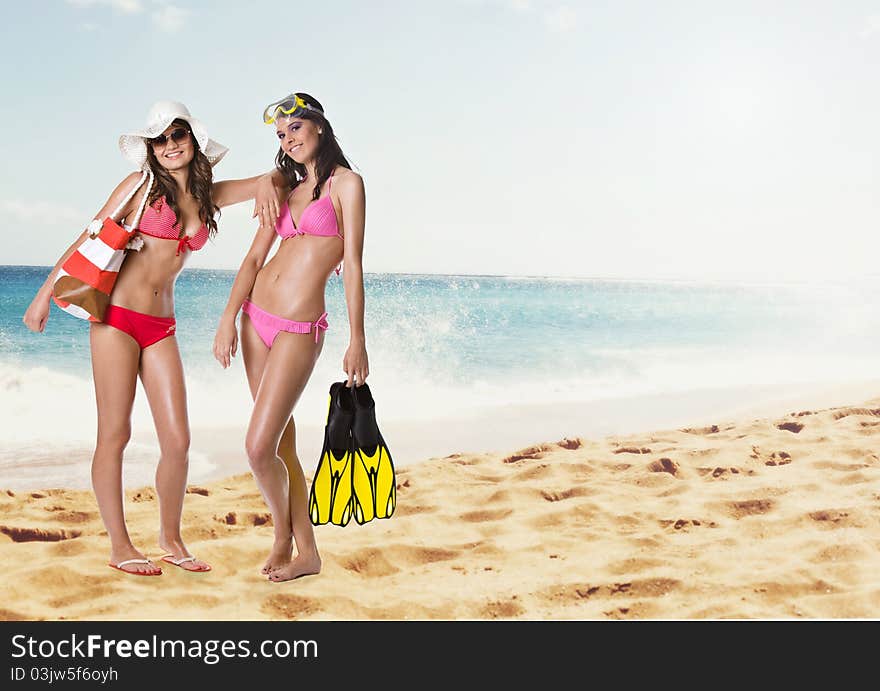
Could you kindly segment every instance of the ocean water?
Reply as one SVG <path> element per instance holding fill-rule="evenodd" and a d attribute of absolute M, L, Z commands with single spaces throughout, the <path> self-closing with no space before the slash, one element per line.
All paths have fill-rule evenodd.
<path fill-rule="evenodd" d="M 880 316 L 875 308 L 880 292 L 880 282 L 818 285 L 750 285 L 464 276 L 374 275 L 365 276 L 367 344 L 371 370 L 370 382 L 378 402 L 381 422 L 403 424 L 460 417 L 488 409 L 500 410 L 521 404 L 567 403 L 732 387 L 852 382 L 880 378 Z M 68 478 L 67 468 L 88 464 L 96 431 L 87 324 L 53 308 L 44 334 L 30 333 L 20 319 L 50 267 L 0 266 L 0 428 L 3 440 L 0 467 L 9 487 L 20 477 L 22 464 L 39 477 Z M 214 331 L 235 274 L 231 271 L 186 269 L 177 282 L 176 297 L 179 342 L 186 370 L 191 427 L 245 426 L 251 403 L 240 358 L 225 372 L 210 354 Z M 339 378 L 349 330 L 341 280 L 333 278 L 327 286 L 327 306 L 330 324 L 321 358 L 295 413 L 298 422 L 320 427 L 326 412 L 326 390 Z M 133 467 L 154 467 L 155 446 L 134 444 L 125 459 Z M 152 430 L 152 420 L 140 390 L 132 422 L 135 432 Z M 195 451 L 191 462 L 194 471 L 211 463 Z"/>

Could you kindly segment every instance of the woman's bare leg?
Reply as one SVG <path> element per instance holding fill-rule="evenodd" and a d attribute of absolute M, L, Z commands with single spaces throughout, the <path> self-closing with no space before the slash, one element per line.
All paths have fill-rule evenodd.
<path fill-rule="evenodd" d="M 305 557 L 300 563 L 299 556 L 292 563 L 289 569 L 285 567 L 269 576 L 272 581 L 282 581 L 297 577 L 287 573 L 296 573 L 301 564 L 317 564 L 320 569 L 320 560 L 315 540 L 314 531 L 308 511 L 308 493 L 305 475 L 296 451 L 296 432 L 294 420 L 290 417 L 284 429 L 278 448 L 278 455 L 284 463 L 288 472 L 291 527 L 296 544 L 298 554 Z"/>
<path fill-rule="evenodd" d="M 90 329 L 91 354 L 96 395 L 98 426 L 96 447 L 91 468 L 92 482 L 99 509 L 111 543 L 110 563 L 115 564 L 131 559 L 143 559 L 144 555 L 132 545 L 125 522 L 122 476 L 122 456 L 131 434 L 131 414 L 135 395 L 140 355 L 140 348 L 131 336 L 111 326 L 94 323 Z M 154 564 L 130 564 L 122 567 L 125 571 L 141 573 L 162 573 Z"/>
<path fill-rule="evenodd" d="M 319 571 L 320 562 L 308 513 L 305 479 L 294 450 L 295 430 L 290 414 L 313 369 L 322 345 L 299 334 L 279 333 L 270 351 L 257 336 L 247 317 L 242 317 L 242 348 L 248 377 L 255 403 L 247 435 L 246 447 L 255 478 L 273 515 L 276 542 L 263 570 L 264 574 L 284 568 L 285 573 L 272 580 L 282 580 Z M 296 538 L 298 557 L 291 562 L 291 535 Z"/>
<path fill-rule="evenodd" d="M 191 556 L 184 543 L 181 534 L 181 521 L 188 474 L 188 455 L 190 440 L 184 374 L 176 338 L 171 336 L 145 348 L 141 355 L 140 376 L 151 408 L 160 447 L 160 457 L 156 473 L 156 486 L 159 499 L 160 517 L 159 545 L 175 559 Z M 180 563 L 181 568 L 193 571 L 209 571 L 211 566 L 200 560 Z"/>
<path fill-rule="evenodd" d="M 247 314 L 242 313 L 241 320 L 241 345 L 243 358 L 252 398 L 256 399 L 266 362 L 270 352 L 254 329 Z M 292 536 L 289 530 L 285 531 L 283 523 L 279 525 L 278 517 L 272 509 L 272 501 L 279 504 L 284 500 L 268 496 L 255 470 L 254 477 L 273 516 L 273 523 L 275 530 L 275 541 L 272 549 L 266 561 L 261 569 L 261 573 L 265 574 L 290 562 L 292 554 Z"/>

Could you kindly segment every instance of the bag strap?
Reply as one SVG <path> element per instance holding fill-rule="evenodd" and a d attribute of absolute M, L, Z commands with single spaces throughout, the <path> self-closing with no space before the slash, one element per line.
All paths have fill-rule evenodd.
<path fill-rule="evenodd" d="M 111 215 L 110 218 L 116 221 L 124 208 L 147 179 L 149 180 L 142 200 L 131 225 L 132 229 L 136 229 L 143 213 L 154 181 L 154 174 L 150 168 L 146 167 L 139 182 L 134 186 Z"/>
<path fill-rule="evenodd" d="M 151 169 L 147 166 L 144 170 L 141 178 L 133 188 L 128 193 L 112 214 L 108 217 L 118 223 L 118 218 L 125 207 L 147 179 L 149 179 L 145 193 L 131 225 L 132 232 L 137 228 L 145 208 L 154 180 L 154 175 Z M 94 219 L 89 224 L 88 229 L 90 237 L 95 238 L 100 232 L 103 222 L 101 219 Z"/>

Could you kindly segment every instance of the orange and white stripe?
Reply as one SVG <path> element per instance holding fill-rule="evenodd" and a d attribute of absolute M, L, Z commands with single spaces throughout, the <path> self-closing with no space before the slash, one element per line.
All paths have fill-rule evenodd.
<path fill-rule="evenodd" d="M 92 232 L 64 263 L 55 278 L 56 283 L 63 276 L 70 276 L 109 296 L 114 286 L 125 255 L 125 248 L 138 224 L 144 210 L 153 180 L 152 171 L 147 168 L 137 185 L 132 189 L 110 217 L 106 218 L 97 233 Z M 127 231 L 114 220 L 136 192 L 149 177 L 149 184 L 131 227 L 132 231 Z M 78 318 L 99 321 L 82 307 L 53 296 L 53 300 L 59 308 Z M 100 223 L 97 219 L 90 224 L 90 228 Z"/>

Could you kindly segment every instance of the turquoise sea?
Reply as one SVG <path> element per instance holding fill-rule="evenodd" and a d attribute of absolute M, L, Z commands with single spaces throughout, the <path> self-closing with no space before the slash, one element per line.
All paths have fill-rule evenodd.
<path fill-rule="evenodd" d="M 373 387 L 385 421 L 422 423 L 481 410 L 531 404 L 582 402 L 753 385 L 784 387 L 809 382 L 847 382 L 880 378 L 880 317 L 876 309 L 880 282 L 790 285 L 653 282 L 475 276 L 373 274 L 365 276 L 367 341 Z M 44 334 L 32 334 L 21 323 L 21 316 L 51 267 L 0 266 L 0 374 L 2 438 L 0 469 L 17 467 L 29 457 L 49 459 L 66 449 L 81 455 L 94 440 L 94 406 L 86 324 L 54 308 Z M 186 269 L 178 280 L 176 298 L 179 340 L 186 368 L 191 423 L 194 428 L 244 424 L 250 403 L 240 359 L 224 372 L 210 355 L 213 333 L 235 274 L 231 271 Z M 347 344 L 348 326 L 341 279 L 333 278 L 326 288 L 330 327 L 321 358 L 297 410 L 297 417 L 319 427 L 325 411 L 327 386 L 341 377 L 341 362 Z M 150 429 L 150 420 L 143 401 L 136 404 L 135 429 Z M 66 410 L 63 424 L 53 411 Z"/>

